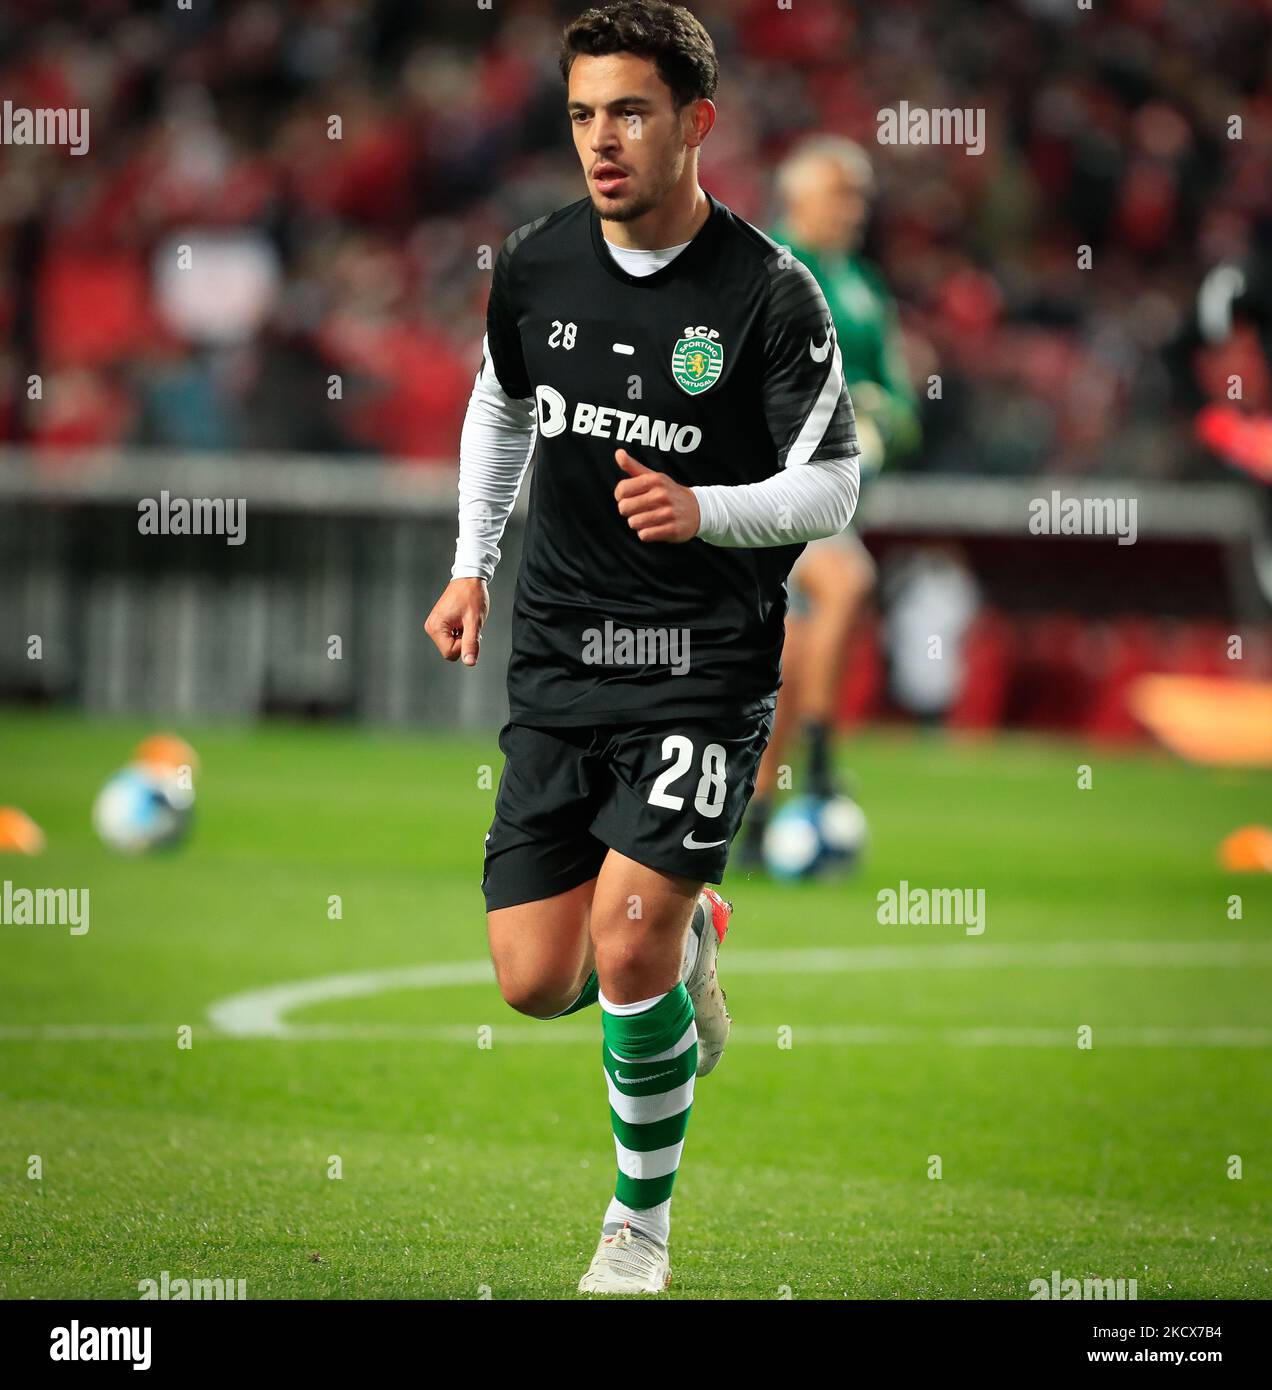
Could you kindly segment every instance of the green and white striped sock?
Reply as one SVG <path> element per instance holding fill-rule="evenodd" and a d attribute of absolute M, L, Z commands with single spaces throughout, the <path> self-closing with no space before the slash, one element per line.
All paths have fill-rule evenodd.
<path fill-rule="evenodd" d="M 667 1208 L 681 1155 L 693 1098 L 697 1063 L 697 1036 L 693 1005 L 682 982 L 666 994 L 632 1004 L 616 1004 L 600 993 L 604 1041 L 603 1058 L 618 1165 L 615 1201 L 633 1212 L 648 1211 L 655 1229 L 648 1232 L 666 1241 Z"/>

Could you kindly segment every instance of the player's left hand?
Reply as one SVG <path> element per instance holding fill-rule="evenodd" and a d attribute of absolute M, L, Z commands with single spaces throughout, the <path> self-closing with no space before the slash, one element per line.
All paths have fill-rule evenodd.
<path fill-rule="evenodd" d="M 699 505 L 691 489 L 681 486 L 668 477 L 641 464 L 622 448 L 615 455 L 618 466 L 628 476 L 616 486 L 615 495 L 620 515 L 626 518 L 640 541 L 681 543 L 691 540 L 697 535 L 701 522 Z"/>

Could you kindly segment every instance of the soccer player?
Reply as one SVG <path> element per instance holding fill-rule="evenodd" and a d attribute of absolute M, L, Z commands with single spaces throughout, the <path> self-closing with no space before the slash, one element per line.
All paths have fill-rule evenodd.
<path fill-rule="evenodd" d="M 902 350 L 895 306 L 878 271 L 858 254 L 874 189 L 874 174 L 868 155 L 855 141 L 823 134 L 803 140 L 786 157 L 776 175 L 783 214 L 772 235 L 812 272 L 828 301 L 855 411 L 863 471 L 868 477 L 888 458 L 914 449 L 919 437 L 917 409 Z M 770 743 L 762 761 L 740 848 L 745 862 L 758 864 L 785 748 L 796 731 L 805 735 L 808 752 L 807 791 L 821 799 L 835 795 L 833 721 L 845 656 L 851 633 L 876 584 L 876 569 L 868 551 L 851 530 L 808 546 L 793 569 L 791 613 L 783 662 L 784 683 Z"/>
<path fill-rule="evenodd" d="M 483 884 L 492 957 L 503 999 L 522 1013 L 549 1020 L 600 1004 L 604 1073 L 618 1161 L 617 1182 L 581 1292 L 660 1292 L 669 1283 L 669 1208 L 698 1077 L 718 1064 L 731 1026 L 715 967 L 732 908 L 706 885 L 720 883 L 772 724 L 786 611 L 785 579 L 804 542 L 840 532 L 856 507 L 858 446 L 835 333 L 823 296 L 807 270 L 699 186 L 699 152 L 716 122 L 717 61 L 711 38 L 686 8 L 659 0 L 623 0 L 585 13 L 564 31 L 561 65 L 587 197 L 516 230 L 494 263 L 482 364 L 460 439 L 459 538 L 452 579 L 425 625 L 444 658 L 476 664 L 501 537 L 532 451 L 535 461 L 512 623 L 508 721 L 499 737 L 505 760 L 486 846 Z"/>

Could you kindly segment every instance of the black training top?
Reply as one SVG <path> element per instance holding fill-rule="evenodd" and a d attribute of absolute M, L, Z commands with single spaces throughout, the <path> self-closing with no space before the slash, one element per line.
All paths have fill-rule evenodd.
<path fill-rule="evenodd" d="M 611 256 L 589 197 L 518 229 L 504 244 L 496 260 L 488 309 L 487 340 L 494 371 L 508 396 L 536 400 L 538 428 L 524 547 L 515 600 L 508 690 L 513 721 L 544 725 L 591 725 L 720 713 L 748 714 L 772 707 L 778 685 L 789 572 L 803 545 L 756 549 L 724 548 L 696 539 L 684 544 L 639 542 L 612 495 L 624 476 L 613 458 L 618 447 L 685 486 L 754 483 L 810 460 L 847 458 L 860 452 L 831 316 L 814 277 L 790 253 L 713 198 L 708 221 L 672 263 L 645 278 L 628 275 Z"/>

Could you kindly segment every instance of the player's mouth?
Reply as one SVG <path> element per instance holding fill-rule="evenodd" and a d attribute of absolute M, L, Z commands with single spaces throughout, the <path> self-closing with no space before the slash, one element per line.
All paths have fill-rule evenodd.
<path fill-rule="evenodd" d="M 610 196 L 620 191 L 626 183 L 628 178 L 628 174 L 616 165 L 611 163 L 602 163 L 595 167 L 592 174 L 593 180 L 599 192 L 603 195 Z"/>

